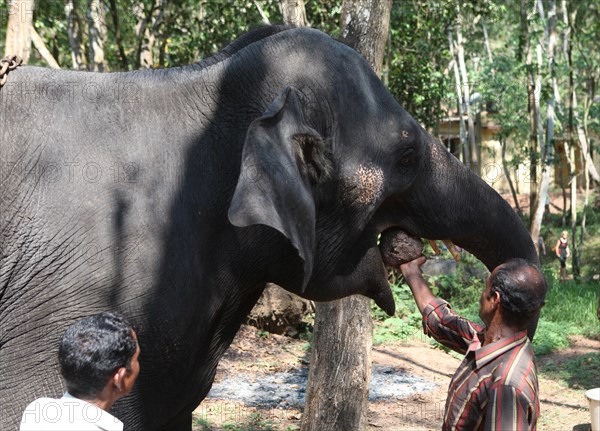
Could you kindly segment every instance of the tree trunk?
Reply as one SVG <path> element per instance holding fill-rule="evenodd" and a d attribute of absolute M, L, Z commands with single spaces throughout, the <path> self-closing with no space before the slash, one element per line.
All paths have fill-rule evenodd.
<path fill-rule="evenodd" d="M 9 6 L 11 11 L 8 15 L 8 22 L 6 36 L 5 55 L 17 55 L 22 58 L 24 63 L 28 63 L 30 58 L 31 50 L 31 34 L 35 5 L 34 0 L 13 0 Z"/>
<path fill-rule="evenodd" d="M 371 369 L 372 327 L 370 299 L 359 296 L 354 296 L 328 303 L 317 303 L 314 327 L 313 345 L 310 360 L 310 367 L 306 393 L 306 400 L 301 427 L 301 431 L 350 431 L 367 429 L 368 393 Z"/>
<path fill-rule="evenodd" d="M 65 12 L 67 20 L 67 31 L 71 50 L 72 64 L 72 68 L 76 70 L 87 70 L 84 54 L 83 37 L 81 27 L 81 22 L 77 12 L 77 5 L 76 0 L 66 0 L 65 5 Z"/>
<path fill-rule="evenodd" d="M 145 11 L 144 4 L 140 2 L 137 12 L 138 22 L 136 25 L 136 35 L 138 38 L 138 55 L 136 56 L 137 62 L 135 65 L 136 69 L 141 68 L 149 68 L 154 67 L 155 47 L 158 36 L 159 29 L 164 20 L 167 0 L 155 0 L 152 4 L 150 11 Z"/>
<path fill-rule="evenodd" d="M 451 61 L 451 66 L 453 70 L 455 79 L 455 88 L 457 96 L 457 105 L 458 109 L 460 142 L 461 149 L 460 153 L 463 157 L 463 162 L 469 169 L 471 166 L 471 161 L 469 145 L 468 146 L 465 127 L 464 123 L 463 96 L 460 73 L 455 53 L 454 42 L 451 29 L 449 27 L 448 32 L 448 36 L 449 48 L 452 60 Z"/>
<path fill-rule="evenodd" d="M 470 91 L 469 80 L 465 62 L 461 12 L 460 7 L 457 2 L 457 21 L 456 30 L 457 38 L 456 43 L 458 63 L 461 76 L 463 97 L 464 111 L 467 117 L 468 133 L 468 143 L 470 148 L 471 160 L 471 169 L 479 176 L 481 176 L 481 169 L 479 161 L 479 157 L 475 134 L 473 113 L 471 112 L 470 101 Z"/>
<path fill-rule="evenodd" d="M 569 70 L 570 93 L 570 121 L 575 123 L 575 127 L 577 135 L 581 158 L 585 189 L 583 214 L 580 229 L 580 237 L 573 236 L 573 272 L 575 277 L 579 277 L 579 261 L 583 256 L 583 247 L 589 202 L 590 173 L 598 181 L 598 175 L 593 164 L 588 148 L 588 143 L 585 125 L 585 113 L 583 126 L 579 118 L 577 97 L 573 82 L 572 59 L 572 39 L 575 33 L 575 27 L 576 9 L 569 17 L 566 1 L 562 0 L 561 7 L 565 29 L 565 34 L 563 46 L 564 53 Z M 573 127 L 570 127 L 568 131 L 573 132 Z M 573 228 L 573 232 L 576 233 L 576 228 Z"/>
<path fill-rule="evenodd" d="M 118 47 L 119 57 L 120 64 L 123 71 L 129 70 L 128 63 L 126 55 L 124 50 L 122 36 L 120 28 L 120 24 L 117 7 L 116 0 L 110 0 L 110 10 L 115 37 L 115 40 Z"/>
<path fill-rule="evenodd" d="M 32 41 L 34 46 L 41 56 L 48 64 L 49 67 L 56 69 L 60 69 L 60 67 L 53 56 L 47 48 L 43 40 L 39 35 L 33 26 L 30 28 Z"/>
<path fill-rule="evenodd" d="M 571 207 L 571 219 L 570 221 L 573 241 L 573 245 L 571 250 L 572 256 L 572 269 L 574 277 L 578 279 L 580 275 L 579 256 L 576 245 L 577 231 L 577 181 L 575 157 L 575 147 L 571 141 L 566 149 L 570 153 L 569 162 L 570 193 Z"/>
<path fill-rule="evenodd" d="M 572 240 L 571 253 L 572 271 L 575 278 L 578 279 L 580 275 L 579 260 L 579 254 L 577 244 L 577 174 L 576 157 L 575 120 L 577 104 L 570 48 L 568 42 L 563 45 L 567 50 L 565 54 L 567 65 L 569 88 L 568 95 L 568 114 L 567 137 L 565 148 L 569 167 L 569 176 L 571 204 L 571 221 Z M 582 152 L 581 157 L 585 157 Z"/>
<path fill-rule="evenodd" d="M 96 0 L 88 0 L 87 5 L 88 40 L 88 63 L 90 71 L 105 72 L 106 68 L 104 53 L 104 46 L 106 38 L 106 26 L 104 8 L 103 3 Z"/>
<path fill-rule="evenodd" d="M 500 137 L 502 150 L 501 155 L 502 165 L 508 182 L 515 205 L 518 214 L 522 216 L 522 211 L 520 207 L 517 194 L 511 178 L 510 172 L 507 165 L 506 160 L 506 139 L 502 137 L 501 139 Z"/>
<path fill-rule="evenodd" d="M 344 0 L 342 5 L 341 20 L 341 37 L 342 41 L 354 47 L 371 65 L 377 75 L 381 76 L 385 46 L 388 36 L 390 22 L 391 0 Z"/>
<path fill-rule="evenodd" d="M 488 55 L 488 60 L 492 65 L 493 61 L 493 57 L 487 29 L 487 26 L 485 22 L 485 18 L 482 17 L 481 20 L 482 29 L 484 38 L 484 44 L 486 49 L 487 57 Z M 492 73 L 493 75 L 496 71 L 492 69 Z"/>
<path fill-rule="evenodd" d="M 570 187 L 570 225 L 572 233 L 571 237 L 573 243 L 571 247 L 572 258 L 572 270 L 575 277 L 579 277 L 579 260 L 576 243 L 577 239 L 577 193 L 576 156 L 575 147 L 573 117 L 573 106 L 570 102 L 569 109 L 569 115 L 567 129 L 567 138 L 565 142 L 565 153 L 568 164 L 568 175 Z M 572 78 L 572 69 L 569 72 L 569 93 L 572 97 L 574 91 Z"/>
<path fill-rule="evenodd" d="M 361 296 L 354 296 L 329 303 L 317 304 L 314 331 L 314 337 L 306 395 L 306 401 L 301 427 L 301 431 L 320 431 L 339 430 L 350 431 L 367 429 L 368 394 L 371 370 L 372 325 L 370 300 Z M 381 73 L 384 50 L 390 23 L 391 0 L 344 0 L 341 17 L 342 39 L 360 52 L 369 62 L 379 76 Z"/>
<path fill-rule="evenodd" d="M 541 179 L 534 211 L 534 216 L 531 222 L 530 232 L 534 243 L 538 243 L 545 207 L 546 200 L 548 196 L 548 188 L 550 181 L 550 173 L 552 166 L 554 138 L 554 123 L 556 96 L 558 92 L 555 69 L 555 57 L 557 37 L 556 26 L 556 5 L 554 0 L 552 1 L 547 21 L 544 16 L 543 9 L 539 7 L 539 13 L 544 24 L 547 37 L 547 50 L 548 74 L 551 85 L 554 90 L 547 101 L 546 130 L 545 146 L 541 149 L 543 166 Z"/>
<path fill-rule="evenodd" d="M 154 35 L 148 31 L 148 27 L 151 26 L 151 22 L 154 2 L 153 1 L 150 10 L 146 12 L 144 3 L 140 2 L 135 9 L 135 12 L 137 20 L 135 31 L 138 41 L 138 45 L 136 59 L 134 65 L 134 69 L 145 68 L 151 67 L 153 63 L 152 53 L 154 42 Z"/>
<path fill-rule="evenodd" d="M 284 24 L 299 27 L 306 26 L 307 21 L 306 16 L 305 5 L 303 0 L 282 0 L 280 2 L 283 18 Z"/>
<path fill-rule="evenodd" d="M 577 249 L 577 258 L 580 259 L 583 257 L 583 245 L 585 232 L 586 228 L 587 214 L 589 207 L 590 175 L 589 165 L 593 166 L 593 163 L 589 155 L 587 141 L 587 137 L 585 134 L 578 117 L 577 111 L 578 107 L 576 93 L 573 89 L 572 100 L 572 104 L 576 126 L 579 146 L 582 162 L 582 170 L 584 177 L 584 204 L 581 225 L 581 234 L 578 243 L 575 237 L 573 247 Z M 576 266 L 577 270 L 577 277 L 579 274 L 579 261 Z"/>
<path fill-rule="evenodd" d="M 537 199 L 537 166 L 538 130 L 538 113 L 536 99 L 537 92 L 536 81 L 534 78 L 533 53 L 531 40 L 532 36 L 529 31 L 528 14 L 527 8 L 528 4 L 528 0 L 521 0 L 520 11 L 520 18 L 521 28 L 520 32 L 521 44 L 524 52 L 527 75 L 528 113 L 530 126 L 529 133 L 529 177 L 530 195 L 529 199 L 530 205 L 530 220 L 534 219 L 534 206 Z"/>

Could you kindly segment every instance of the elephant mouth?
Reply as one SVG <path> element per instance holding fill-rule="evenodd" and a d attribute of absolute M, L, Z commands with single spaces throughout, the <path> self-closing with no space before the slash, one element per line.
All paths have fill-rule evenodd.
<path fill-rule="evenodd" d="M 421 239 L 415 236 L 409 234 L 398 228 L 389 228 L 378 235 L 377 245 L 371 248 L 367 254 L 367 261 L 369 253 L 377 254 L 377 261 L 376 265 L 384 269 L 381 280 L 370 284 L 376 288 L 367 291 L 366 295 L 372 299 L 385 312 L 391 316 L 395 314 L 395 304 L 392 291 L 387 276 L 387 268 L 394 268 L 398 269 L 400 265 L 415 259 L 422 255 L 424 241 L 429 243 L 436 255 L 442 254 L 438 246 L 436 241 L 428 239 Z M 457 262 L 461 259 L 459 251 L 450 239 L 441 241 Z M 374 270 L 375 275 L 380 271 Z"/>
<path fill-rule="evenodd" d="M 404 231 L 398 228 L 392 228 L 385 231 L 379 235 L 377 243 L 382 256 L 382 260 L 386 267 L 398 268 L 403 264 L 418 258 L 423 254 L 424 244 L 426 241 L 430 246 L 437 257 L 442 254 L 437 242 L 439 240 L 426 239 L 411 235 Z M 440 240 L 455 261 L 461 262 L 460 248 L 454 245 L 451 239 Z"/>

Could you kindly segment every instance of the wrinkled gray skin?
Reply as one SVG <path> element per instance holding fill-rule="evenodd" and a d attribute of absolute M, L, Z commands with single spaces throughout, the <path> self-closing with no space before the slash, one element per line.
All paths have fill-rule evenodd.
<path fill-rule="evenodd" d="M 81 317 L 104 310 L 116 310 L 128 316 L 137 327 L 141 348 L 141 373 L 133 392 L 112 409 L 129 430 L 190 429 L 191 413 L 210 389 L 218 361 L 268 281 L 312 300 L 330 300 L 357 293 L 372 297 L 387 313 L 395 310 L 376 239 L 385 228 L 398 227 L 413 235 L 434 239 L 448 238 L 478 256 L 490 269 L 512 256 L 538 262 L 530 237 L 509 206 L 489 187 L 462 166 L 400 107 L 360 55 L 314 29 L 265 28 L 242 38 L 215 57 L 188 67 L 127 73 L 99 74 L 21 67 L 10 73 L 7 86 L 0 91 L 0 222 L 0 430 L 15 429 L 24 407 L 37 396 L 59 396 L 63 390 L 56 363 L 57 343 L 67 325 Z"/>

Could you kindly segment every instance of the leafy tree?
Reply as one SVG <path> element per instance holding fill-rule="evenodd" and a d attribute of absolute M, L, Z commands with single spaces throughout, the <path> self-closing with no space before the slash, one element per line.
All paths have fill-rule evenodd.
<path fill-rule="evenodd" d="M 410 0 L 401 2 L 394 2 L 391 13 L 390 40 L 386 52 L 384 77 L 391 92 L 407 111 L 431 130 L 437 125 L 442 114 L 442 100 L 445 99 L 448 82 L 442 71 L 449 61 L 446 32 L 446 28 L 455 18 L 455 11 L 450 1 L 427 1 Z"/>

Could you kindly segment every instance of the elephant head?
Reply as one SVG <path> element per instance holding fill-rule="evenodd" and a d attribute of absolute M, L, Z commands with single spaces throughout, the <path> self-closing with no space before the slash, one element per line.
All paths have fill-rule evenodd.
<path fill-rule="evenodd" d="M 281 88 L 261 117 L 253 121 L 247 133 L 242 156 L 241 171 L 229 210 L 229 220 L 238 227 L 265 225 L 281 233 L 295 249 L 302 262 L 302 273 L 291 272 L 285 280 L 272 280 L 305 297 L 316 300 L 329 300 L 356 293 L 367 295 L 389 314 L 394 314 L 394 305 L 377 242 L 378 235 L 390 227 L 399 228 L 414 236 L 431 239 L 449 239 L 473 254 L 491 269 L 510 258 L 520 257 L 539 264 L 531 238 L 522 223 L 507 203 L 490 187 L 461 163 L 415 121 L 388 92 L 363 58 L 347 47 L 319 37 L 307 30 L 298 30 L 312 45 L 311 58 L 296 54 L 279 72 Z M 320 58 L 323 52 L 329 53 L 328 58 Z"/>

